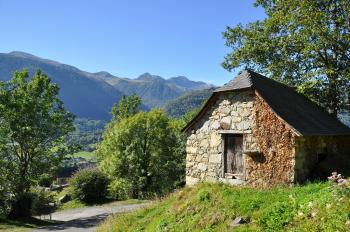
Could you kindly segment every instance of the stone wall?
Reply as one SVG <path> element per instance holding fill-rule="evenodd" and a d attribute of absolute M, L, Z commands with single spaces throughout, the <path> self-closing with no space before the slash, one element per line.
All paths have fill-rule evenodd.
<path fill-rule="evenodd" d="M 231 130 L 231 133 L 244 134 L 244 143 L 243 150 L 256 150 L 256 144 L 252 135 L 253 107 L 254 109 L 255 93 L 251 90 L 247 90 L 243 91 L 237 91 L 229 93 L 222 93 L 214 104 L 194 127 L 189 132 L 189 136 L 187 142 L 186 173 L 186 182 L 189 186 L 203 180 L 208 181 L 218 181 L 223 179 L 223 137 L 220 133 L 221 130 Z"/>
<path fill-rule="evenodd" d="M 346 176 L 350 176 L 350 136 L 311 136 L 309 137 L 298 137 L 296 140 L 296 150 L 295 154 L 296 158 L 295 170 L 296 174 L 295 177 L 296 182 L 303 182 L 308 179 L 325 179 L 329 176 L 331 172 L 336 171 Z"/>
<path fill-rule="evenodd" d="M 275 185 L 294 183 L 294 169 L 295 161 L 294 157 L 295 149 L 295 138 L 296 136 L 293 130 L 273 112 L 266 102 L 257 94 L 254 110 L 254 116 L 253 135 L 258 147 L 259 152 L 250 153 L 245 156 L 245 174 L 247 183 L 251 186 L 267 187 Z"/>
<path fill-rule="evenodd" d="M 262 187 L 290 184 L 304 181 L 312 175 L 322 178 L 322 174 L 327 175 L 332 171 L 337 171 L 350 177 L 350 136 L 298 137 L 294 130 L 279 117 L 273 111 L 259 94 L 251 90 L 245 90 L 228 93 L 220 93 L 216 101 L 190 130 L 187 142 L 186 173 L 186 184 L 192 185 L 200 181 L 219 181 L 232 184 L 243 183 L 251 186 Z M 223 136 L 224 132 L 243 134 L 243 151 L 244 171 L 242 180 L 230 179 L 225 179 L 223 171 Z M 326 160 L 320 160 L 322 154 L 327 154 Z"/>

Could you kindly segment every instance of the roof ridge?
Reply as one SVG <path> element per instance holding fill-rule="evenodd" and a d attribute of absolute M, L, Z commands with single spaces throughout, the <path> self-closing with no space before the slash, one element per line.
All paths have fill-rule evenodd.
<path fill-rule="evenodd" d="M 244 71 L 247 73 L 247 77 L 249 78 L 247 78 L 249 82 L 251 85 L 252 86 L 254 86 L 253 79 L 251 74 L 252 70 L 248 69 L 244 69 L 243 71 Z"/>
<path fill-rule="evenodd" d="M 214 90 L 214 92 L 218 92 L 229 91 L 237 89 L 242 89 L 249 88 L 253 86 L 252 76 L 247 69 L 244 69 L 233 79 L 228 82 L 221 87 L 217 88 L 219 89 Z"/>

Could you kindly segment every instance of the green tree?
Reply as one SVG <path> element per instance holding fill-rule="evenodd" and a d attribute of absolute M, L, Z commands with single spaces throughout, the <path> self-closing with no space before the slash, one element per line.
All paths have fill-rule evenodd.
<path fill-rule="evenodd" d="M 73 122 L 74 117 L 71 113 L 67 112 L 58 96 L 59 89 L 56 84 L 52 84 L 49 78 L 39 70 L 33 77 L 29 78 L 28 70 L 20 72 L 15 72 L 12 79 L 7 82 L 0 82 L 0 151 L 2 166 L 2 174 L 7 175 L 7 184 L 13 193 L 18 194 L 28 191 L 33 182 L 42 174 L 48 172 L 53 168 L 58 165 L 67 149 L 64 143 L 65 137 L 70 131 L 74 130 Z"/>
<path fill-rule="evenodd" d="M 341 110 L 349 108 L 350 80 L 350 1 L 346 0 L 283 0 L 279 1 L 273 0 L 257 0 L 255 5 L 264 8 L 267 15 L 266 19 L 250 23 L 244 26 L 240 25 L 233 27 L 228 27 L 224 34 L 226 45 L 232 48 L 232 52 L 226 56 L 223 65 L 228 71 L 241 66 L 255 69 L 293 86 L 319 104 L 329 110 L 329 112 L 335 115 Z"/>
<path fill-rule="evenodd" d="M 183 136 L 179 131 L 180 125 L 168 118 L 161 110 L 153 110 L 149 112 L 139 112 L 133 116 L 122 119 L 119 123 L 114 124 L 110 130 L 106 130 L 102 142 L 97 146 L 96 155 L 99 161 L 100 169 L 108 175 L 112 179 L 129 182 L 132 187 L 131 192 L 132 197 L 144 197 L 150 194 L 162 194 L 167 192 L 179 185 L 183 181 L 184 173 L 184 159 L 185 155 L 184 150 L 184 140 Z"/>
<path fill-rule="evenodd" d="M 134 115 L 141 110 L 142 101 L 140 97 L 134 94 L 133 95 L 127 96 L 123 95 L 120 100 L 118 105 L 114 105 L 112 109 L 112 122 L 116 122 L 121 120 L 121 119 L 129 117 L 133 115 Z"/>

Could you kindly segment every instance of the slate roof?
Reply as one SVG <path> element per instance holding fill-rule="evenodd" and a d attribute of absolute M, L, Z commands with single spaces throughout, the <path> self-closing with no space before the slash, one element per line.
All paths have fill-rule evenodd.
<path fill-rule="evenodd" d="M 243 89 L 253 89 L 262 97 L 274 112 L 296 131 L 297 135 L 308 136 L 321 136 L 344 135 L 350 135 L 350 128 L 343 124 L 320 107 L 302 95 L 296 92 L 293 88 L 254 72 L 250 70 L 243 70 L 238 76 L 223 86 L 215 90 L 206 104 L 193 120 L 187 124 L 183 131 L 186 131 L 190 128 L 203 116 L 205 112 L 214 102 L 219 94 L 223 92 L 237 91 Z"/>
<path fill-rule="evenodd" d="M 247 70 L 243 70 L 241 73 L 232 80 L 227 83 L 223 86 L 213 91 L 216 92 L 221 92 L 234 90 L 238 89 L 242 89 L 249 88 L 253 86 L 251 75 L 252 71 Z M 254 74 L 256 74 L 255 72 Z"/>

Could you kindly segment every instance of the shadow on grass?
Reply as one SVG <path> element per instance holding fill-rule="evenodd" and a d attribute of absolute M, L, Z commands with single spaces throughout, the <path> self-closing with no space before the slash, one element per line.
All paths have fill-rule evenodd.
<path fill-rule="evenodd" d="M 0 230 L 5 229 L 15 228 L 17 227 L 32 228 L 36 228 L 44 226 L 58 225 L 57 224 L 61 223 L 60 221 L 46 220 L 42 220 L 35 218 L 28 218 L 16 220 L 1 219 L 0 217 Z"/>

